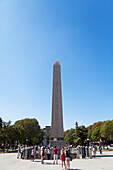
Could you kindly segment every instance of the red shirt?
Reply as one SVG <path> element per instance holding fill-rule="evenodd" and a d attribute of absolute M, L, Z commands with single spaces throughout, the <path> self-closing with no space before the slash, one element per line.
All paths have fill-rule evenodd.
<path fill-rule="evenodd" d="M 59 149 L 55 148 L 53 150 L 55 155 L 56 153 L 57 155 L 58 150 Z"/>

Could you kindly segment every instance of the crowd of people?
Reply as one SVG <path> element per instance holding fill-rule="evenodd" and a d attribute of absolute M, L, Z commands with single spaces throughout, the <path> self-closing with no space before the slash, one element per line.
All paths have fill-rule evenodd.
<path fill-rule="evenodd" d="M 65 150 L 63 146 L 60 152 L 60 156 L 62 168 L 62 170 L 64 166 L 64 168 L 69 170 L 70 168 L 70 159 L 71 161 L 70 151 L 68 147 L 67 146 Z M 46 157 L 47 153 L 51 154 L 50 153 L 50 147 L 49 149 L 49 153 L 48 150 L 45 149 L 45 147 L 42 147 L 41 156 L 41 163 L 44 164 L 44 161 Z M 56 146 L 55 146 L 53 150 L 53 155 L 54 153 L 53 157 L 54 161 L 53 159 L 53 164 L 58 164 L 58 150 Z"/>
<path fill-rule="evenodd" d="M 19 160 L 19 158 L 23 159 L 28 158 L 32 161 L 34 161 L 36 153 L 38 153 L 35 151 L 40 150 L 40 152 L 37 152 L 40 154 L 41 160 L 41 164 L 44 164 L 44 160 L 49 160 L 53 158 L 53 164 L 58 164 L 58 150 L 56 146 L 52 149 L 48 148 L 50 147 L 41 146 L 43 147 L 31 146 L 22 145 L 18 147 L 18 153 L 17 157 Z M 65 169 L 70 169 L 70 159 L 71 161 L 70 151 L 68 147 L 64 148 L 63 146 L 60 152 L 60 157 L 62 168 L 63 170 L 63 166 Z M 28 156 L 27 158 L 26 153 Z M 27 149 L 27 152 L 26 151 Z"/>
<path fill-rule="evenodd" d="M 97 147 L 98 146 L 94 145 L 92 150 L 93 152 L 93 157 L 96 157 Z M 100 144 L 99 149 L 101 155 L 102 153 L 102 146 Z"/>
<path fill-rule="evenodd" d="M 51 151 L 49 147 L 42 146 L 41 149 L 41 163 L 43 164 L 45 159 L 48 160 L 50 160 Z"/>
<path fill-rule="evenodd" d="M 53 159 L 53 164 L 58 164 L 58 158 L 59 152 L 56 146 L 53 148 L 42 146 L 43 147 L 33 146 L 20 145 L 18 149 L 18 153 L 17 158 L 25 159 L 29 159 L 33 162 L 36 157 L 37 152 L 39 156 L 40 159 L 41 157 L 41 164 L 44 164 L 44 160 L 48 160 Z M 70 160 L 72 160 L 70 153 L 70 151 L 69 147 L 64 148 L 63 146 L 60 152 L 60 157 L 62 169 L 64 168 L 69 170 L 70 168 Z M 92 149 L 93 157 L 96 157 L 97 146 L 95 144 Z M 99 146 L 99 149 L 101 155 L 102 153 L 102 146 Z"/>
<path fill-rule="evenodd" d="M 27 158 L 25 159 L 29 158 L 33 161 L 34 161 L 34 157 L 36 153 L 37 147 L 38 146 L 33 147 L 35 146 L 20 145 L 18 148 L 18 153 L 17 157 L 19 160 L 19 158 L 23 159 Z M 27 152 L 24 151 L 27 150 Z"/>

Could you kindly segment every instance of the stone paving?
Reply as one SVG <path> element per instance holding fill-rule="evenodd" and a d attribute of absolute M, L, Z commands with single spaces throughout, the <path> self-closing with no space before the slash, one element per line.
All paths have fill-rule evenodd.
<path fill-rule="evenodd" d="M 41 160 L 36 160 L 33 162 L 32 162 L 29 160 L 24 160 L 18 159 L 16 158 L 17 154 L 0 154 L 0 170 L 62 170 L 61 165 L 60 159 L 58 162 L 60 163 L 57 165 L 53 165 L 52 162 L 54 161 L 50 160 L 51 161 L 45 160 L 45 164 L 42 165 L 41 162 Z M 103 153 L 101 156 L 98 152 L 97 155 L 97 157 L 92 159 L 76 159 L 71 162 L 71 170 L 113 170 L 113 152 L 103 152 Z"/>

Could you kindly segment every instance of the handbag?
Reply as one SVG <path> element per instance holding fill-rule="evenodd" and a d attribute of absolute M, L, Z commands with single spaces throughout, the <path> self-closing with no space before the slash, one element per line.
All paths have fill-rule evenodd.
<path fill-rule="evenodd" d="M 70 161 L 72 161 L 72 157 L 70 155 Z"/>

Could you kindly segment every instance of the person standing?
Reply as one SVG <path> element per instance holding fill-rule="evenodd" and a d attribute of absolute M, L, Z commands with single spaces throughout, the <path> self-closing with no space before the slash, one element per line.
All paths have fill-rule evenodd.
<path fill-rule="evenodd" d="M 45 160 L 47 160 L 47 147 L 43 147 L 46 148 L 44 150 L 45 156 Z"/>
<path fill-rule="evenodd" d="M 24 159 L 23 155 L 24 149 L 23 144 L 20 149 L 21 149 L 21 159 Z"/>
<path fill-rule="evenodd" d="M 100 144 L 99 149 L 101 155 L 102 153 L 102 146 Z"/>
<path fill-rule="evenodd" d="M 43 146 L 41 153 L 41 163 L 44 164 L 45 154 L 45 148 Z"/>
<path fill-rule="evenodd" d="M 64 149 L 64 147 L 62 147 L 61 153 L 60 157 L 62 165 L 62 169 L 63 169 L 63 165 L 64 163 L 64 167 L 66 170 L 66 166 L 65 161 L 66 157 Z"/>
<path fill-rule="evenodd" d="M 21 156 L 21 148 L 22 147 L 18 146 L 18 153 L 17 158 L 18 160 Z"/>
<path fill-rule="evenodd" d="M 53 164 L 55 164 L 55 161 L 57 165 L 58 163 L 58 148 L 57 150 L 56 145 L 53 150 L 54 152 L 54 160 Z"/>
<path fill-rule="evenodd" d="M 96 157 L 96 150 L 94 145 L 92 150 L 93 152 L 93 156 Z"/>
<path fill-rule="evenodd" d="M 36 152 L 34 145 L 31 152 L 31 157 L 33 162 L 34 161 L 34 157 Z"/>
<path fill-rule="evenodd" d="M 48 146 L 47 153 L 47 159 L 50 160 L 50 152 L 51 154 L 50 149 Z"/>
<path fill-rule="evenodd" d="M 95 144 L 95 155 L 97 151 L 97 146 Z"/>
<path fill-rule="evenodd" d="M 68 147 L 66 149 L 66 164 L 67 170 L 71 169 L 70 168 L 70 151 Z"/>

